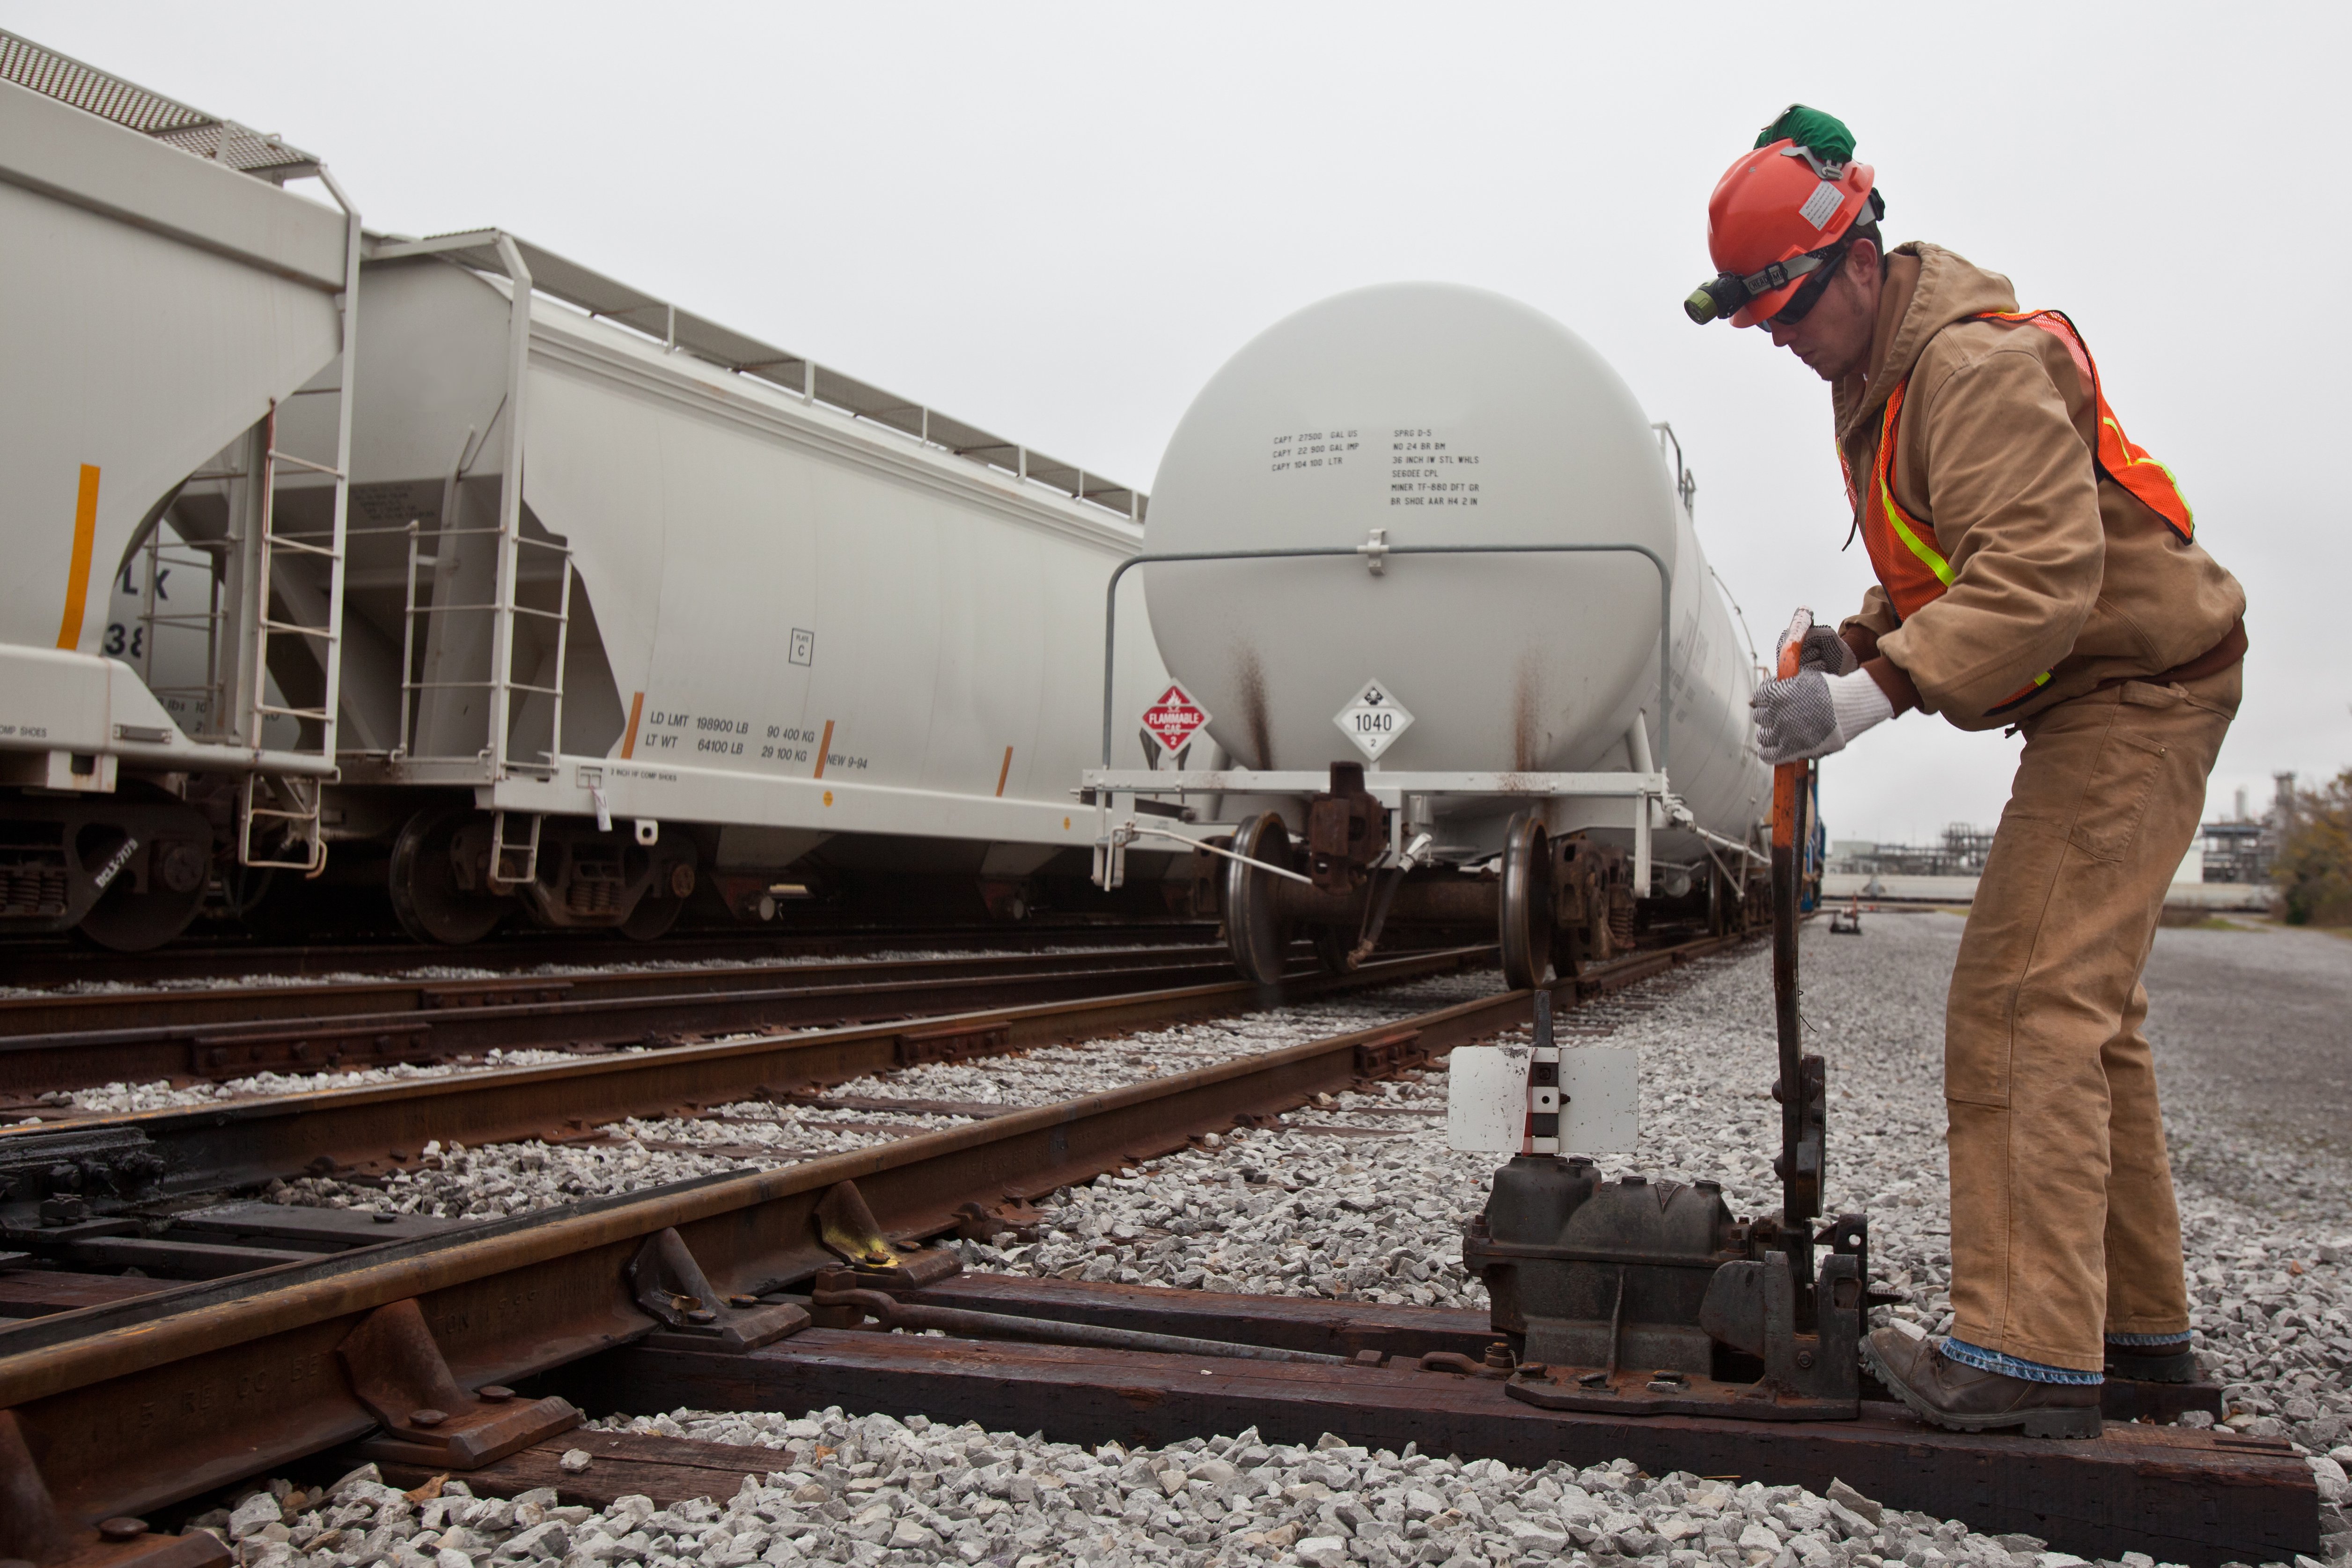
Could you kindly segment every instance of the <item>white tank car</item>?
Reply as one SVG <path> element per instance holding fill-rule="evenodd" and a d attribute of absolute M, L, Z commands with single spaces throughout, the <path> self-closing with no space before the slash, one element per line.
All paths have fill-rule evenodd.
<path fill-rule="evenodd" d="M 1362 787 L 1391 810 L 1386 856 L 1354 867 L 1360 887 L 1404 861 L 1472 864 L 1503 848 L 1515 822 L 1540 826 L 1558 858 L 1571 840 L 1628 851 L 1633 894 L 1680 894 L 1701 882 L 1742 895 L 1770 794 L 1747 707 L 1755 675 L 1699 546 L 1679 465 L 1620 376 L 1581 339 L 1538 311 L 1494 293 L 1449 284 L 1367 287 L 1299 310 L 1245 344 L 1197 395 L 1160 463 L 1146 547 L 1150 556 L 1279 551 L 1322 552 L 1310 558 L 1162 562 L 1139 568 L 1159 651 L 1239 771 L 1186 780 L 1193 789 L 1245 794 L 1213 809 L 1254 840 L 1254 818 L 1270 805 L 1290 837 L 1309 834 L 1312 807 L 1294 789 L 1341 761 L 1367 767 Z M 1670 658 L 1661 698 L 1662 569 L 1670 588 Z M 1340 720 L 1393 735 L 1368 760 Z M 1341 879 L 1326 867 L 1317 893 L 1328 904 Z M 1428 834 L 1418 858 L 1402 853 L 1410 836 Z M 1410 720 L 1365 718 L 1380 704 Z M 1470 545 L 1493 553 L 1424 553 Z M 1585 546 L 1583 553 L 1510 548 Z"/>
<path fill-rule="evenodd" d="M 489 231 L 428 241 L 377 243 L 364 270 L 345 638 L 343 775 L 330 802 L 330 835 L 394 840 L 389 874 L 396 909 L 418 935 L 464 942 L 513 911 L 543 923 L 658 932 L 700 885 L 751 919 L 802 889 L 841 892 L 892 874 L 940 878 L 1013 913 L 1061 869 L 1083 890 L 1091 827 L 1069 790 L 1092 749 L 1104 668 L 1097 612 L 1110 571 L 1139 546 L 1142 496 L 674 308 L 508 235 Z M 1123 640 L 1120 683 L 1138 706 L 1164 675 L 1139 617 Z"/>
<path fill-rule="evenodd" d="M 319 161 L 282 142 L 137 88 L 12 35 L 0 38 L 0 534 L 10 569 L 0 576 L 0 933 L 79 929 L 116 947 L 147 947 L 184 929 L 207 891 L 271 863 L 315 866 L 317 781 L 333 771 L 334 588 L 340 563 L 340 355 L 361 238 L 354 213 L 284 190 L 285 182 L 316 176 L 342 203 Z M 317 439 L 302 445 L 272 434 L 290 399 L 316 405 Z"/>

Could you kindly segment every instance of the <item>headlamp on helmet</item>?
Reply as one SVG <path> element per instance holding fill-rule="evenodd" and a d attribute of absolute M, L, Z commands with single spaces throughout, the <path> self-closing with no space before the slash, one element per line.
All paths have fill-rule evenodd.
<path fill-rule="evenodd" d="M 1708 244 L 1718 274 L 1688 295 L 1684 309 L 1696 324 L 1727 317 L 1741 327 L 1777 318 L 1793 323 L 1817 301 L 1859 228 L 1866 233 L 1885 212 L 1870 167 L 1854 160 L 1853 133 L 1832 115 L 1793 104 L 1759 132 L 1754 148 L 1727 169 L 1709 201 Z"/>
<path fill-rule="evenodd" d="M 1733 314 L 1751 299 L 1783 287 L 1819 269 L 1832 259 L 1840 247 L 1832 247 L 1825 250 L 1771 264 L 1755 273 L 1743 276 L 1726 272 L 1701 285 L 1684 301 L 1686 313 L 1698 325 Z"/>
<path fill-rule="evenodd" d="M 1885 204 L 1874 187 L 1866 199 L 1867 221 L 1859 212 L 1832 245 L 1782 261 L 1775 261 L 1750 274 L 1722 273 L 1697 287 L 1683 302 L 1686 313 L 1695 323 L 1703 325 L 1718 318 L 1729 318 L 1752 300 L 1783 288 L 1836 262 L 1853 240 L 1853 229 L 1864 221 L 1874 225 L 1884 214 Z"/>

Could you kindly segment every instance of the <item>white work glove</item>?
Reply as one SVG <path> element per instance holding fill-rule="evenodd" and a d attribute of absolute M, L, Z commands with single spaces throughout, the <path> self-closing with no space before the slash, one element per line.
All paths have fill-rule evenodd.
<path fill-rule="evenodd" d="M 1838 752 L 1865 730 L 1894 716 L 1892 704 L 1873 677 L 1858 669 L 1835 676 L 1808 669 L 1790 679 L 1769 681 L 1758 689 L 1750 702 L 1757 715 L 1759 751 L 1766 764 L 1774 765 L 1827 755 Z"/>
<path fill-rule="evenodd" d="M 1860 662 L 1853 649 L 1833 628 L 1815 624 L 1809 628 L 1801 642 L 1800 671 L 1821 670 L 1830 675 L 1845 675 L 1856 670 Z M 1781 657 L 1788 645 L 1788 635 L 1784 630 L 1777 645 L 1772 668 L 1776 670 L 1781 668 Z"/>

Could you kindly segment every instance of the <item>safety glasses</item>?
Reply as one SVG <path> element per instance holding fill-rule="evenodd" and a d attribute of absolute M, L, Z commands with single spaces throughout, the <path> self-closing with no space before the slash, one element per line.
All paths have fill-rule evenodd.
<path fill-rule="evenodd" d="M 1827 251 L 1782 309 L 1767 320 L 1769 326 L 1785 328 L 1796 326 L 1814 309 L 1839 268 L 1849 249 L 1849 242 L 1842 241 Z"/>

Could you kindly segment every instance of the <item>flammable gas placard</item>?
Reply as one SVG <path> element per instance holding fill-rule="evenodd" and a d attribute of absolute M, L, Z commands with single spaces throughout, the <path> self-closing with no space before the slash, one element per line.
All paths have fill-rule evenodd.
<path fill-rule="evenodd" d="M 1172 682 L 1162 694 L 1145 710 L 1141 725 L 1171 757 L 1180 752 L 1210 720 L 1210 713 L 1193 700 L 1179 683 Z"/>

